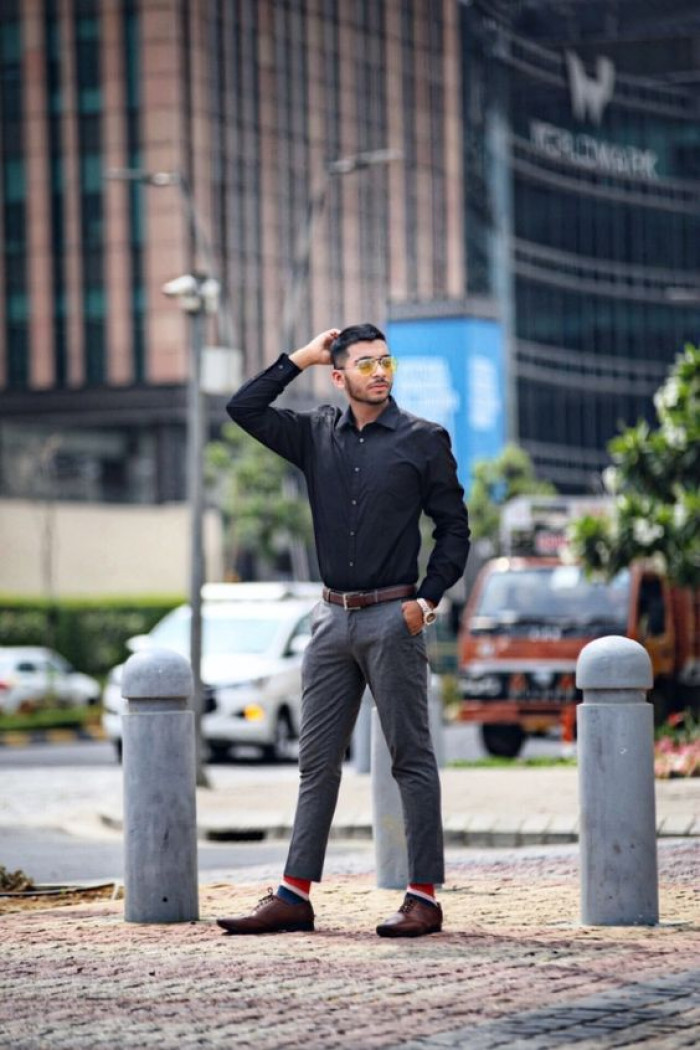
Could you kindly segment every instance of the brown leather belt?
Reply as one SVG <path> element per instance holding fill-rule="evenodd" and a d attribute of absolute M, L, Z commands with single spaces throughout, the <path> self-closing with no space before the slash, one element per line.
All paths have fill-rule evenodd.
<path fill-rule="evenodd" d="M 407 598 L 413 598 L 416 593 L 415 587 L 410 585 L 398 586 L 363 592 L 344 592 L 334 591 L 326 587 L 323 588 L 322 594 L 325 601 L 342 607 L 347 610 L 353 610 L 362 609 L 380 603 Z"/>

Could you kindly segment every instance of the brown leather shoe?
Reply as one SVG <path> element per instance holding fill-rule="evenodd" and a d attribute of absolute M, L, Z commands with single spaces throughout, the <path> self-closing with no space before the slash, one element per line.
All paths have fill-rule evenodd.
<path fill-rule="evenodd" d="M 310 932 L 314 930 L 314 913 L 310 902 L 303 901 L 299 904 L 290 904 L 270 891 L 267 896 L 261 899 L 251 915 L 228 919 L 217 919 L 217 925 L 229 934 L 246 935 L 288 932 Z"/>
<path fill-rule="evenodd" d="M 443 915 L 440 905 L 432 905 L 417 898 L 407 894 L 398 912 L 377 927 L 376 931 L 379 936 L 396 938 L 401 937 L 417 937 L 441 931 Z"/>

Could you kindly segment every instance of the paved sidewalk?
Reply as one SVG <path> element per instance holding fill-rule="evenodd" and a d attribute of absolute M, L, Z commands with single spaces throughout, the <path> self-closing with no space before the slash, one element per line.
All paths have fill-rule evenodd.
<path fill-rule="evenodd" d="M 543 767 L 448 768 L 441 770 L 445 838 L 448 845 L 503 847 L 570 842 L 578 840 L 578 775 L 576 767 Z M 272 777 L 268 773 L 251 771 L 244 788 L 232 786 L 225 768 L 211 767 L 212 790 L 198 790 L 197 806 L 200 837 L 218 841 L 287 837 L 291 830 L 296 799 L 297 769 L 292 766 Z M 700 779 L 656 780 L 657 833 L 661 836 L 700 836 Z M 338 838 L 372 837 L 371 774 L 358 774 L 349 766 L 344 773 L 332 833 Z M 107 804 L 98 807 L 100 818 L 109 827 L 122 828 L 123 813 L 121 799 L 114 795 Z"/>
<path fill-rule="evenodd" d="M 416 941 L 394 942 L 377 938 L 373 926 L 394 910 L 401 894 L 375 888 L 372 873 L 333 876 L 314 892 L 318 932 L 258 938 L 224 937 L 214 924 L 215 916 L 247 910 L 265 888 L 250 872 L 232 873 L 201 890 L 201 922 L 167 926 L 126 925 L 120 901 L 6 915 L 0 921 L 0 1047 L 16 1050 L 106 1050 L 249 1048 L 256 1050 L 435 1050 L 446 1047 L 521 1050 L 635 1048 L 678 1050 L 700 1043 L 699 841 L 688 839 L 660 843 L 661 925 L 651 928 L 595 928 L 578 926 L 577 852 L 569 847 L 452 854 L 442 900 L 446 917 L 445 932 Z"/>

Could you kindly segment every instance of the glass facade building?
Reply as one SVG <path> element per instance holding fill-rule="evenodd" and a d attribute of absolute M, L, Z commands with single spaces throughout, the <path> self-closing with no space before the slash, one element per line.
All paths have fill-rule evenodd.
<path fill-rule="evenodd" d="M 699 13 L 691 0 L 626 0 L 356 0 L 2 0 L 0 21 L 0 497 L 37 496 L 35 481 L 49 464 L 58 494 L 73 499 L 163 502 L 185 498 L 184 447 L 189 344 L 187 320 L 161 287 L 191 269 L 216 269 L 228 308 L 208 323 L 207 342 L 241 349 L 247 375 L 320 329 L 354 322 L 468 316 L 495 319 L 494 299 L 501 305 L 507 430 L 531 452 L 539 472 L 567 491 L 589 491 L 606 459 L 605 444 L 619 425 L 652 414 L 652 395 L 684 341 L 699 339 L 700 206 Z M 182 174 L 188 194 L 171 182 L 106 181 L 109 169 Z M 370 168 L 332 167 L 336 161 L 387 148 L 400 159 Z M 292 390 L 305 403 L 328 393 L 306 374 Z M 209 400 L 212 432 L 225 419 L 223 396 Z M 193 238 L 192 211 L 211 244 L 208 253 Z"/>
<path fill-rule="evenodd" d="M 248 375 L 318 330 L 367 318 L 383 325 L 389 302 L 459 299 L 464 287 L 458 4 L 451 0 L 182 0 L 5 0 L 0 12 L 0 496 L 31 496 L 38 458 L 50 456 L 57 491 L 66 498 L 164 502 L 185 497 L 183 446 L 190 334 L 180 307 L 161 294 L 164 283 L 193 269 L 211 271 L 221 280 L 227 309 L 208 321 L 207 343 L 241 349 Z M 336 161 L 389 149 L 399 160 L 369 168 L 331 167 Z M 105 180 L 111 168 L 183 176 L 160 183 Z M 212 431 L 224 421 L 224 396 L 209 401 Z M 305 402 L 316 395 L 306 375 L 294 389 Z M 209 252 L 194 234 L 195 225 L 206 232 Z M 298 297 L 290 304 L 290 289 L 298 275 Z"/>
<path fill-rule="evenodd" d="M 468 279 L 474 290 L 498 293 L 509 325 L 509 432 L 531 453 L 539 474 L 570 492 L 591 490 L 606 462 L 606 442 L 623 426 L 654 415 L 652 397 L 683 345 L 700 339 L 700 142 L 699 67 L 700 15 L 695 4 L 611 3 L 534 2 L 463 6 L 466 205 Z"/>

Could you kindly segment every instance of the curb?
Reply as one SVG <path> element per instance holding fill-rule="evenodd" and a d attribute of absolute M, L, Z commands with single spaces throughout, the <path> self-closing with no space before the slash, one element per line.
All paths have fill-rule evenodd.
<path fill-rule="evenodd" d="M 578 819 L 558 816 L 530 817 L 517 824 L 505 817 L 491 817 L 485 814 L 477 817 L 446 817 L 444 825 L 444 846 L 482 848 L 513 848 L 577 843 L 578 839 Z M 234 818 L 223 824 L 199 820 L 197 831 L 199 841 L 221 842 L 271 841 L 290 838 L 292 828 L 291 819 L 281 814 L 279 819 L 262 820 L 249 817 Z M 685 816 L 680 814 L 657 821 L 657 838 L 700 838 L 700 821 L 692 814 Z M 330 838 L 338 840 L 373 840 L 373 826 L 371 816 L 363 815 L 350 821 L 333 823 Z M 97 814 L 103 826 L 119 831 L 123 831 L 123 817 L 121 813 L 104 811 Z"/>
<path fill-rule="evenodd" d="M 11 747 L 25 747 L 29 745 L 44 744 L 56 744 L 67 743 L 84 740 L 103 741 L 107 738 L 101 726 L 80 726 L 49 729 L 0 731 L 0 748 Z"/>

